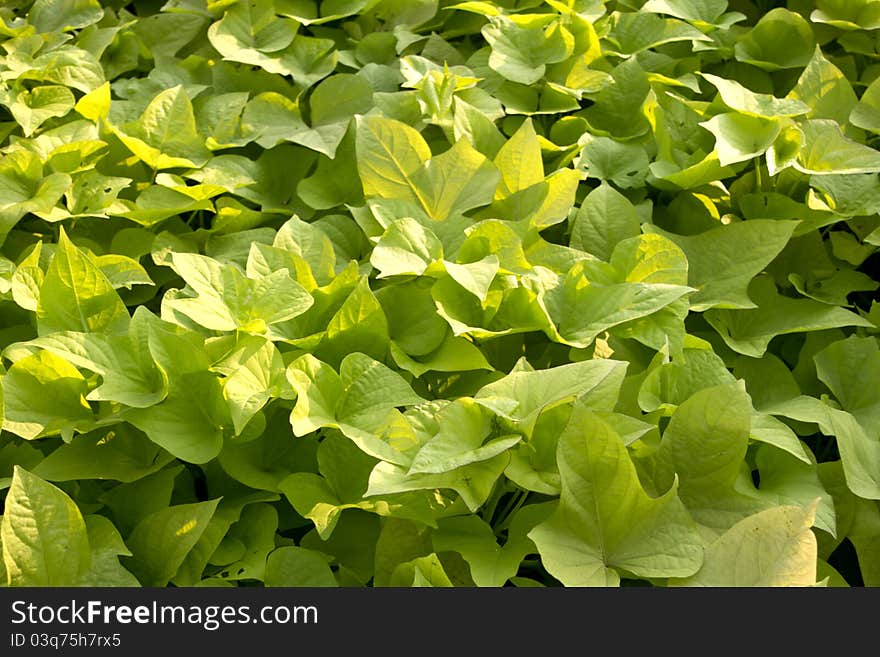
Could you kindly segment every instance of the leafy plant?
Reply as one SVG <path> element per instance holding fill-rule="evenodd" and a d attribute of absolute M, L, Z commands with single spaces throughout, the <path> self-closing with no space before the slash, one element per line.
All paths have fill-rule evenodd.
<path fill-rule="evenodd" d="M 2 420 L 0 439 L 0 584 L 10 586 L 880 586 L 880 312 L 877 301 L 880 236 L 878 2 L 649 0 L 437 1 L 22 0 L 0 7 L 0 324 Z"/>

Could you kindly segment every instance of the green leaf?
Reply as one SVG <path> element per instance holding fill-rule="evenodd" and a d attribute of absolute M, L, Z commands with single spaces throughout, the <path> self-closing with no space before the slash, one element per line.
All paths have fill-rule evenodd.
<path fill-rule="evenodd" d="M 520 441 L 521 435 L 509 435 L 490 439 L 485 443 L 490 431 L 489 419 L 480 406 L 470 400 L 462 399 L 451 403 L 440 411 L 435 418 L 441 430 L 418 449 L 414 455 L 407 471 L 407 475 L 428 474 L 440 474 L 450 472 L 462 467 L 490 459 L 505 452 Z M 445 431 L 444 426 L 458 427 L 455 431 Z"/>
<path fill-rule="evenodd" d="M 643 5 L 642 10 L 666 14 L 695 23 L 699 28 L 703 25 L 716 25 L 728 7 L 728 0 L 649 0 Z"/>
<path fill-rule="evenodd" d="M 792 165 L 800 172 L 816 175 L 876 173 L 880 172 L 880 152 L 872 148 L 846 138 L 838 125 L 835 121 L 824 119 L 805 121 L 800 127 L 804 136 L 804 145 Z"/>
<path fill-rule="evenodd" d="M 491 493 L 496 482 L 508 465 L 509 457 L 507 453 L 501 453 L 491 458 L 466 465 L 444 473 L 425 473 L 409 474 L 406 467 L 402 467 L 391 462 L 381 462 L 376 465 L 370 475 L 369 485 L 365 497 L 381 496 L 412 491 L 438 491 L 446 489 L 454 490 L 472 513 L 485 503 Z"/>
<path fill-rule="evenodd" d="M 99 332 L 113 333 L 127 331 L 130 320 L 128 312 L 109 280 L 97 266 L 79 249 L 69 239 L 62 228 L 56 251 L 39 289 L 39 298 L 36 311 L 38 332 L 42 335 L 60 331 Z"/>
<path fill-rule="evenodd" d="M 294 142 L 332 158 L 346 133 L 347 125 L 343 123 L 333 123 L 311 127 L 305 123 L 298 103 L 277 92 L 271 91 L 262 93 L 249 101 L 242 115 L 242 128 L 244 133 L 264 148 L 269 149 L 283 142 Z"/>
<path fill-rule="evenodd" d="M 529 371 L 515 371 L 501 379 L 485 386 L 478 391 L 474 398 L 476 402 L 500 416 L 519 424 L 525 432 L 529 432 L 542 412 L 556 405 L 579 398 L 590 398 L 598 406 L 610 410 L 616 403 L 627 365 L 620 361 L 604 359 L 567 364 L 545 370 Z"/>
<path fill-rule="evenodd" d="M 139 119 L 114 129 L 115 133 L 126 147 L 153 170 L 158 170 L 179 167 L 201 167 L 209 160 L 210 154 L 197 130 L 192 103 L 183 85 L 177 85 L 161 92 L 153 98 Z"/>
<path fill-rule="evenodd" d="M 74 109 L 85 118 L 96 122 L 100 119 L 106 119 L 109 115 L 111 102 L 110 83 L 105 82 L 98 87 L 88 92 L 77 101 Z"/>
<path fill-rule="evenodd" d="M 339 376 L 343 386 L 342 393 L 336 400 L 337 416 L 345 422 L 354 425 L 362 422 L 368 424 L 384 415 L 387 408 L 405 406 L 419 403 L 423 400 L 414 393 L 404 379 L 382 364 L 361 353 L 352 353 L 343 358 L 339 371 Z"/>
<path fill-rule="evenodd" d="M 763 15 L 754 27 L 738 40 L 735 46 L 735 55 L 738 60 L 769 71 L 807 66 L 813 56 L 815 45 L 813 32 L 808 22 L 798 13 L 780 7 L 771 10 Z"/>
<path fill-rule="evenodd" d="M 120 200 L 120 209 L 113 211 L 117 214 L 147 227 L 151 227 L 176 215 L 208 210 L 213 211 L 214 207 L 208 199 L 195 199 L 182 191 L 169 188 L 162 185 L 148 186 L 134 201 L 128 200 Z"/>
<path fill-rule="evenodd" d="M 489 22 L 482 30 L 482 35 L 492 48 L 488 63 L 491 68 L 509 80 L 527 85 L 535 84 L 544 76 L 546 65 L 562 61 L 572 54 L 574 46 L 574 36 L 560 24 L 555 22 L 545 26 L 540 24 L 520 26 L 510 18 L 503 16 L 489 16 Z"/>
<path fill-rule="evenodd" d="M 236 435 L 240 435 L 250 420 L 273 398 L 292 396 L 284 374 L 285 368 L 281 354 L 271 341 L 256 339 L 243 347 L 241 355 L 233 365 L 229 366 L 232 370 L 226 378 L 223 385 L 224 395 L 229 404 Z"/>
<path fill-rule="evenodd" d="M 851 491 L 861 497 L 872 499 L 880 499 L 880 479 L 877 467 L 880 462 L 880 441 L 866 433 L 851 415 L 831 409 L 826 421 L 820 423 L 823 432 L 837 437 L 838 444 L 847 484 Z M 823 419 L 820 415 L 819 420 Z"/>
<path fill-rule="evenodd" d="M 704 157 L 701 149 L 693 156 L 682 163 L 661 159 L 657 160 L 650 165 L 649 170 L 652 177 L 652 185 L 668 190 L 690 190 L 698 188 L 713 181 L 735 175 L 734 171 L 730 168 L 722 168 L 718 160 L 718 155 L 714 150 Z"/>
<path fill-rule="evenodd" d="M 85 517 L 85 521 L 89 544 L 91 551 L 91 566 L 77 585 L 92 587 L 136 587 L 140 585 L 136 577 L 120 564 L 118 556 L 132 556 L 118 531 L 108 519 L 101 515 L 93 514 Z"/>
<path fill-rule="evenodd" d="M 685 503 L 706 493 L 724 493 L 732 489 L 746 455 L 749 437 L 751 410 L 750 399 L 738 382 L 703 388 L 681 404 L 673 415 L 663 435 L 660 449 L 657 454 L 659 479 L 658 484 L 663 487 L 680 477 L 680 494 Z"/>
<path fill-rule="evenodd" d="M 75 99 L 71 91 L 66 87 L 54 85 L 40 85 L 29 91 L 24 90 L 15 95 L 15 99 L 10 107 L 10 111 L 15 119 L 21 126 L 26 137 L 31 136 L 43 123 L 52 118 L 65 116 L 74 107 Z"/>
<path fill-rule="evenodd" d="M 139 351 L 144 328 L 143 315 L 137 311 L 127 334 L 104 335 L 93 333 L 58 332 L 33 340 L 29 344 L 47 351 L 77 366 L 94 372 L 102 377 L 101 384 L 89 391 L 86 399 L 98 401 L 116 401 L 133 407 L 146 408 L 159 402 L 167 395 L 167 382 L 148 354 Z"/>
<path fill-rule="evenodd" d="M 781 171 L 793 165 L 804 143 L 804 133 L 795 125 L 784 126 L 766 154 L 766 160 L 768 171 L 772 177 Z"/>
<path fill-rule="evenodd" d="M 129 483 L 122 483 L 107 490 L 99 496 L 99 501 L 104 504 L 114 524 L 126 537 L 142 519 L 169 506 L 177 478 L 181 473 L 184 466 L 179 464 L 167 467 Z"/>
<path fill-rule="evenodd" d="M 39 290 L 45 276 L 44 272 L 40 265 L 40 258 L 42 250 L 42 242 L 37 242 L 27 256 L 20 261 L 11 279 L 11 287 L 12 297 L 19 306 L 30 311 L 34 311 L 38 308 Z"/>
<path fill-rule="evenodd" d="M 326 541 L 332 534 L 346 509 L 360 509 L 382 516 L 408 518 L 434 526 L 434 509 L 427 494 L 407 493 L 380 498 L 364 499 L 370 473 L 376 463 L 376 459 L 366 454 L 352 441 L 337 433 L 330 433 L 319 445 L 317 457 L 321 475 L 309 472 L 294 472 L 278 485 L 297 512 L 312 521 L 320 538 Z"/>
<path fill-rule="evenodd" d="M 716 87 L 723 102 L 731 109 L 747 115 L 766 118 L 791 117 L 807 114 L 811 108 L 807 103 L 797 98 L 789 98 L 781 99 L 769 94 L 756 93 L 734 80 L 729 80 L 707 73 L 701 73 L 702 77 Z"/>
<path fill-rule="evenodd" d="M 427 144 L 417 131 L 401 122 L 376 116 L 357 118 L 356 146 L 358 169 L 365 195 L 410 201 L 423 207 L 427 205 L 422 199 L 412 177 L 432 155 Z"/>
<path fill-rule="evenodd" d="M 379 587 L 385 587 L 390 586 L 390 580 L 393 570 L 400 564 L 420 556 L 424 556 L 432 552 L 431 542 L 428 528 L 408 520 L 390 518 L 383 521 L 380 533 L 376 542 L 374 586 Z"/>
<path fill-rule="evenodd" d="M 334 533 L 325 541 L 321 539 L 316 532 L 310 532 L 303 537 L 299 546 L 328 555 L 337 565 L 340 581 L 344 585 L 364 585 L 374 576 L 376 548 L 382 520 L 375 515 L 357 510 L 352 510 L 342 516 Z"/>
<path fill-rule="evenodd" d="M 804 447 L 797 436 L 789 426 L 771 415 L 761 414 L 754 414 L 752 418 L 750 432 L 750 436 L 752 440 L 771 445 L 790 454 L 803 463 L 812 463 Z"/>
<path fill-rule="evenodd" d="M 133 556 L 124 559 L 123 564 L 136 576 L 143 586 L 164 587 L 172 579 L 188 553 L 195 545 L 206 528 L 217 506 L 219 499 L 205 502 L 174 505 L 153 513 L 141 520 L 128 537 L 126 543 Z"/>
<path fill-rule="evenodd" d="M 856 500 L 856 508 L 852 526 L 849 537 L 854 546 L 859 559 L 860 569 L 866 586 L 875 587 L 880 579 L 880 556 L 877 549 L 875 538 L 880 527 L 880 510 L 875 502 L 871 502 L 864 500 Z"/>
<path fill-rule="evenodd" d="M 848 119 L 857 102 L 857 98 L 849 82 L 841 71 L 824 57 L 821 49 L 817 47 L 812 59 L 804 70 L 795 86 L 788 94 L 788 98 L 800 100 L 810 108 L 806 115 L 806 119 L 826 119 L 835 121 L 842 126 L 846 125 Z"/>
<path fill-rule="evenodd" d="M 700 390 L 677 408 L 664 432 L 660 447 L 653 460 L 653 483 L 662 490 L 675 481 L 680 481 L 680 497 L 707 540 L 712 540 L 743 518 L 773 504 L 773 498 L 761 500 L 747 476 L 745 460 L 749 442 L 752 410 L 749 398 L 739 381 Z"/>
<path fill-rule="evenodd" d="M 833 255 L 841 260 L 852 265 L 857 266 L 861 265 L 874 252 L 874 248 L 869 244 L 860 244 L 855 237 L 842 231 L 835 231 L 830 234 L 830 239 Z"/>
<path fill-rule="evenodd" d="M 31 61 L 18 76 L 18 80 L 33 80 L 57 84 L 73 88 L 84 93 L 88 93 L 100 87 L 105 81 L 104 72 L 98 60 L 89 52 L 73 46 L 65 45 L 53 49 L 38 56 Z"/>
<path fill-rule="evenodd" d="M 740 114 L 731 112 L 717 115 L 705 122 L 699 124 L 713 134 L 716 138 L 715 147 L 720 165 L 727 166 L 752 159 L 761 155 L 773 144 L 780 132 L 780 124 L 778 120 Z"/>
<path fill-rule="evenodd" d="M 119 424 L 108 430 L 97 430 L 75 438 L 68 444 L 63 445 L 54 450 L 33 469 L 33 473 L 49 481 L 68 481 L 84 479 L 106 479 L 124 482 L 133 482 L 158 471 L 173 460 L 172 456 L 150 441 L 143 434 L 127 424 Z"/>
<path fill-rule="evenodd" d="M 445 372 L 454 372 L 474 370 L 492 370 L 492 367 L 478 347 L 464 337 L 448 336 L 434 351 L 419 357 L 411 357 L 406 353 L 393 340 L 390 346 L 390 353 L 397 366 L 417 377 L 421 377 L 428 371 Z"/>
<path fill-rule="evenodd" d="M 335 268 L 336 256 L 333 243 L 326 232 L 317 225 L 303 221 L 295 216 L 280 226 L 272 244 L 276 248 L 297 256 L 292 259 L 294 267 L 290 270 L 304 286 L 307 279 L 314 279 L 315 285 L 325 285 L 332 282 L 337 276 Z M 279 268 L 284 268 L 284 264 L 279 267 L 270 267 L 264 272 L 257 272 L 261 275 L 266 275 Z M 259 250 L 269 256 L 268 250 L 260 248 Z M 308 267 L 302 267 L 302 260 Z M 252 250 L 249 260 L 254 254 Z M 256 271 L 249 268 L 249 272 Z"/>
<path fill-rule="evenodd" d="M 154 285 L 154 282 L 144 268 L 134 259 L 123 255 L 111 254 L 105 254 L 94 258 L 95 262 L 115 289 L 124 288 L 130 290 L 136 285 Z"/>
<path fill-rule="evenodd" d="M 227 441 L 217 458 L 220 465 L 226 473 L 240 483 L 255 489 L 274 492 L 281 491 L 280 483 L 293 472 L 314 470 L 316 442 L 312 439 L 304 437 L 292 440 L 287 428 L 289 424 L 286 412 L 267 413 L 265 429 L 256 439 L 237 441 Z"/>
<path fill-rule="evenodd" d="M 210 150 L 214 151 L 225 148 L 245 145 L 251 140 L 242 133 L 241 116 L 248 99 L 247 94 L 242 92 L 233 92 L 209 97 L 198 98 L 194 104 L 194 110 L 196 122 L 205 136 L 205 144 Z"/>
<path fill-rule="evenodd" d="M 394 120 L 371 116 L 358 118 L 356 147 L 359 173 L 366 197 L 377 196 L 387 199 L 399 199 L 416 204 L 432 219 L 442 221 L 453 215 L 491 202 L 500 176 L 494 165 L 465 140 L 459 140 L 449 150 L 434 158 L 421 135 L 407 125 Z"/>
<path fill-rule="evenodd" d="M 824 23 L 843 30 L 872 30 L 880 28 L 880 8 L 874 0 L 817 0 L 816 7 L 810 15 L 811 20 L 818 23 Z"/>
<path fill-rule="evenodd" d="M 311 122 L 313 126 L 329 125 L 341 122 L 347 126 L 350 121 L 355 115 L 367 113 L 373 107 L 373 90 L 369 82 L 362 77 L 351 74 L 337 74 L 325 79 L 315 86 L 309 99 Z"/>
<path fill-rule="evenodd" d="M 623 143 L 604 137 L 594 137 L 582 149 L 579 161 L 579 167 L 586 170 L 587 178 L 598 178 L 604 182 L 609 181 L 621 189 L 639 187 L 644 184 L 649 164 L 649 158 L 643 147 L 635 144 Z"/>
<path fill-rule="evenodd" d="M 6 490 L 11 484 L 14 471 L 17 466 L 29 471 L 34 469 L 43 459 L 43 453 L 25 441 L 8 441 L 0 449 L 0 489 Z M 4 578 L 0 576 L 0 583 Z"/>
<path fill-rule="evenodd" d="M 684 253 L 671 241 L 663 237 L 649 234 L 626 239 L 617 244 L 611 254 L 610 263 L 626 282 L 658 284 L 685 285 L 688 267 Z"/>
<path fill-rule="evenodd" d="M 373 0 L 328 0 L 321 3 L 320 12 L 314 3 L 297 0 L 279 0 L 276 8 L 277 12 L 283 15 L 291 17 L 305 25 L 318 25 L 356 14 L 377 3 Z"/>
<path fill-rule="evenodd" d="M 219 575 L 226 580 L 264 580 L 268 555 L 275 549 L 275 536 L 278 529 L 278 514 L 275 507 L 267 503 L 255 503 L 247 506 L 242 510 L 240 518 L 231 526 L 227 535 L 228 539 L 237 540 L 244 545 L 244 551 L 239 559 L 225 566 Z"/>
<path fill-rule="evenodd" d="M 876 435 L 880 428 L 880 395 L 872 383 L 880 373 L 880 349 L 875 338 L 852 336 L 846 339 L 835 342 L 815 354 L 814 358 L 818 378 L 827 385 L 845 410 L 853 415 L 869 435 Z"/>
<path fill-rule="evenodd" d="M 430 265 L 437 260 L 442 259 L 443 253 L 442 243 L 432 232 L 414 219 L 402 218 L 390 225 L 374 247 L 370 259 L 370 264 L 379 271 L 379 278 L 398 275 L 406 275 L 421 276 Z"/>
<path fill-rule="evenodd" d="M 618 64 L 610 73 L 615 83 L 602 89 L 595 97 L 595 103 L 583 111 L 583 115 L 591 128 L 590 132 L 599 136 L 609 137 L 622 140 L 630 140 L 645 134 L 651 128 L 643 110 L 645 102 L 651 89 L 647 76 L 635 57 L 631 57 Z"/>
<path fill-rule="evenodd" d="M 858 103 L 853 107 L 849 117 L 849 122 L 855 126 L 875 133 L 880 133 L 880 81 L 874 80 L 864 91 L 861 96 Z"/>
<path fill-rule="evenodd" d="M 5 412 L 2 428 L 28 440 L 59 433 L 69 439 L 75 429 L 88 425 L 93 420 L 93 411 L 85 399 L 88 389 L 88 384 L 80 372 L 67 361 L 48 352 L 40 351 L 14 362 L 2 379 Z"/>
<path fill-rule="evenodd" d="M 492 283 L 499 271 L 500 266 L 497 255 L 491 254 L 479 260 L 462 264 L 451 262 L 444 260 L 443 265 L 450 277 L 463 288 L 472 294 L 484 304 L 487 300 Z"/>
<path fill-rule="evenodd" d="M 832 536 L 837 536 L 837 520 L 833 498 L 824 488 L 815 463 L 811 461 L 805 463 L 778 449 L 762 446 L 757 450 L 756 461 L 760 479 L 758 491 L 759 498 L 770 506 L 798 505 L 806 508 L 816 503 L 814 526 L 827 532 Z"/>
<path fill-rule="evenodd" d="M 216 380 L 210 380 L 206 377 L 193 377 L 187 389 L 181 388 L 175 390 L 162 402 L 147 409 L 133 409 L 125 415 L 126 419 L 149 436 L 151 440 L 177 457 L 193 463 L 205 463 L 220 452 L 222 440 L 222 429 L 206 405 L 217 405 L 219 389 L 216 385 Z"/>
<path fill-rule="evenodd" d="M 444 569 L 443 565 L 438 556 L 433 553 L 427 556 L 417 558 L 411 561 L 400 564 L 395 568 L 391 576 L 390 585 L 394 587 L 450 587 L 454 586 Z"/>
<path fill-rule="evenodd" d="M 81 29 L 98 22 L 104 15 L 104 11 L 97 0 L 36 0 L 28 13 L 28 22 L 35 27 L 38 32 L 45 33 L 71 31 Z"/>
<path fill-rule="evenodd" d="M 770 276 L 763 275 L 755 278 L 748 288 L 749 296 L 755 300 L 757 308 L 732 310 L 713 308 L 705 313 L 704 317 L 719 334 L 730 348 L 747 356 L 760 357 L 764 354 L 773 338 L 780 335 L 848 326 L 873 326 L 869 321 L 852 312 L 809 299 L 793 299 L 779 294 Z"/>
<path fill-rule="evenodd" d="M 335 427 L 356 442 L 361 449 L 375 457 L 398 461 L 402 458 L 398 451 L 375 434 L 395 415 L 395 408 L 416 404 L 423 401 L 399 374 L 361 353 L 351 353 L 343 359 L 338 374 L 328 365 L 307 354 L 288 365 L 287 378 L 299 396 L 289 418 L 295 435 L 303 436 L 322 427 Z"/>
<path fill-rule="evenodd" d="M 305 312 L 315 301 L 285 268 L 255 279 L 247 276 L 235 265 L 222 265 L 210 257 L 189 253 L 171 253 L 171 263 L 175 270 L 189 286 L 190 294 L 166 300 L 165 306 L 185 315 L 200 325 L 213 330 L 230 331 L 238 329 L 263 334 L 268 326 L 294 318 Z"/>
<path fill-rule="evenodd" d="M 300 84 L 306 86 L 313 85 L 332 73 L 336 68 L 338 60 L 338 54 L 333 39 L 315 38 L 299 35 L 284 53 L 282 59 L 284 66 L 290 71 L 290 75 Z"/>
<path fill-rule="evenodd" d="M 358 174 L 355 153 L 355 129 L 350 126 L 337 147 L 335 157 L 319 156 L 317 167 L 313 174 L 301 180 L 297 186 L 297 194 L 311 207 L 317 209 L 325 209 L 345 204 L 358 205 L 363 202 L 363 190 Z"/>
<path fill-rule="evenodd" d="M 503 198 L 544 181 L 544 169 L 541 152 L 540 144 L 531 119 L 527 119 L 503 146 L 499 150 L 493 161 L 501 174 L 501 181 L 496 191 L 498 197 Z"/>
<path fill-rule="evenodd" d="M 327 325 L 325 338 L 316 351 L 317 356 L 334 365 L 343 362 L 348 355 L 358 352 L 376 360 L 384 360 L 389 345 L 388 323 L 381 306 L 370 288 L 365 276 L 358 283 Z"/>
<path fill-rule="evenodd" d="M 691 310 L 700 311 L 715 307 L 722 308 L 755 308 L 755 303 L 748 294 L 749 284 L 785 247 L 797 226 L 797 222 L 772 220 L 752 220 L 720 226 L 694 236 L 676 235 L 649 225 L 647 230 L 661 234 L 674 242 L 684 251 L 688 261 L 688 284 L 698 290 L 690 299 Z"/>
<path fill-rule="evenodd" d="M 617 244 L 625 239 L 638 236 L 640 232 L 640 218 L 635 208 L 630 201 L 605 182 L 588 194 L 574 219 L 571 235 L 571 247 L 588 252 L 607 262 Z"/>
<path fill-rule="evenodd" d="M 651 367 L 644 378 L 639 389 L 638 402 L 643 411 L 652 412 L 666 405 L 679 406 L 702 389 L 732 383 L 735 379 L 729 371 L 723 359 L 710 349 L 702 348 L 685 347 L 680 354 L 674 355 L 670 361 L 666 359 L 656 367 Z"/>
<path fill-rule="evenodd" d="M 373 510 L 370 502 L 361 502 L 370 471 L 377 461 L 363 452 L 351 441 L 343 436 L 330 434 L 318 447 L 321 475 L 311 472 L 294 472 L 279 483 L 279 487 L 296 511 L 312 521 L 320 537 L 325 540 L 331 535 L 344 509 L 355 508 Z"/>
<path fill-rule="evenodd" d="M 684 22 L 674 19 L 664 19 L 653 14 L 637 12 L 638 13 L 618 13 L 612 29 L 608 37 L 616 47 L 610 51 L 626 55 L 632 55 L 665 44 L 683 41 L 696 42 L 711 40 L 699 30 Z"/>
<path fill-rule="evenodd" d="M 293 20 L 276 16 L 272 2 L 234 3 L 222 16 L 223 17 L 208 28 L 207 35 L 211 44 L 226 60 L 259 66 L 266 64 L 268 70 L 272 70 L 273 57 L 266 53 L 275 53 L 284 49 L 291 44 L 297 32 L 298 24 Z"/>
<path fill-rule="evenodd" d="M 500 176 L 493 164 L 477 151 L 465 140 L 459 140 L 450 149 L 426 162 L 422 168 L 413 175 L 414 184 L 422 190 L 420 196 L 425 210 L 431 218 L 441 221 L 449 217 L 489 203 L 493 198 Z"/>
<path fill-rule="evenodd" d="M 666 268 L 672 261 L 674 268 L 681 269 L 685 262 L 681 251 L 674 247 L 675 255 L 669 250 L 670 240 L 651 240 L 641 236 L 619 242 L 611 256 L 612 264 L 610 268 L 595 266 L 587 261 L 577 262 L 562 278 L 559 285 L 545 294 L 544 302 L 565 343 L 578 347 L 586 347 L 605 331 L 618 325 L 652 315 L 692 291 L 688 286 L 664 282 L 665 276 L 653 277 L 651 263 L 659 253 Z"/>
<path fill-rule="evenodd" d="M 767 409 L 767 412 L 803 422 L 816 423 L 823 435 L 836 437 L 847 487 L 858 496 L 868 499 L 880 499 L 880 478 L 877 474 L 880 470 L 880 442 L 875 437 L 869 436 L 852 414 L 832 407 L 813 397 L 802 395 L 793 399 L 777 403 Z"/>
<path fill-rule="evenodd" d="M 334 587 L 338 585 L 325 557 L 319 553 L 303 548 L 291 546 L 277 548 L 270 554 L 266 562 L 265 585 L 269 587 Z"/>
<path fill-rule="evenodd" d="M 643 577 L 682 577 L 695 573 L 702 564 L 702 545 L 693 523 L 678 497 L 675 485 L 659 498 L 650 498 L 639 483 L 635 469 L 619 436 L 600 419 L 587 417 L 581 433 L 572 433 L 560 438 L 557 455 L 562 481 L 562 491 L 557 508 L 549 519 L 538 525 L 527 534 L 535 543 L 545 568 L 566 586 L 615 586 L 619 584 L 621 570 Z"/>
<path fill-rule="evenodd" d="M 247 549 L 243 542 L 234 536 L 227 536 L 231 527 L 241 519 L 242 513 L 247 506 L 264 502 L 272 502 L 277 500 L 279 496 L 264 492 L 242 493 L 226 495 L 219 503 L 205 530 L 195 545 L 189 552 L 172 580 L 175 586 L 193 586 L 200 582 L 208 564 L 226 566 L 244 557 Z M 219 572 L 216 581 L 227 583 L 229 581 L 221 578 Z"/>
<path fill-rule="evenodd" d="M 572 169 L 566 168 L 553 172 L 541 182 L 501 200 L 497 200 L 488 208 L 480 212 L 480 216 L 495 217 L 511 221 L 518 221 L 527 216 L 530 225 L 540 230 L 561 222 L 566 219 L 575 201 L 580 174 Z"/>
<path fill-rule="evenodd" d="M 836 272 L 831 277 L 815 281 L 807 281 L 797 274 L 791 274 L 789 279 L 798 291 L 807 297 L 833 305 L 849 306 L 848 296 L 853 293 L 859 291 L 871 292 L 877 289 L 880 285 L 868 276 L 857 271 L 843 269 Z"/>
<path fill-rule="evenodd" d="M 366 487 L 366 481 L 370 471 L 375 464 L 375 459 L 361 452 L 353 442 L 336 433 L 326 436 L 319 446 L 317 456 L 318 463 L 321 473 L 332 486 L 341 499 L 359 499 Z"/>
<path fill-rule="evenodd" d="M 446 340 L 449 331 L 447 323 L 438 315 L 428 286 L 415 281 L 403 284 L 385 287 L 378 292 L 377 298 L 388 321 L 388 329 L 392 344 L 392 351 L 395 346 L 411 356 L 426 356 L 437 350 Z"/>
<path fill-rule="evenodd" d="M 476 149 L 491 159 L 496 156 L 500 149 L 505 143 L 505 138 L 493 122 L 483 111 L 468 103 L 459 96 L 454 96 L 453 127 L 453 134 L 456 139 L 467 139 L 474 145 Z"/>
<path fill-rule="evenodd" d="M 535 549 L 533 544 L 524 534 L 531 527 L 519 528 L 520 532 L 515 533 L 511 529 L 511 535 L 503 546 L 499 546 L 491 527 L 477 516 L 461 516 L 440 521 L 439 528 L 431 536 L 434 549 L 439 553 L 450 551 L 459 552 L 469 565 L 471 575 L 477 586 L 501 587 L 518 572 L 520 564 L 524 557 Z"/>
<path fill-rule="evenodd" d="M 849 174 L 838 175 L 831 174 L 827 175 L 819 175 L 811 177 L 811 186 L 823 194 L 822 201 L 837 214 L 847 216 L 870 215 L 875 213 L 875 208 L 880 210 L 880 202 L 878 202 L 878 191 L 880 191 L 880 181 L 875 174 Z M 864 239 L 868 244 L 872 244 L 870 236 Z M 832 233 L 832 237 L 838 233 Z"/>
<path fill-rule="evenodd" d="M 78 585 L 92 565 L 89 538 L 83 517 L 76 505 L 64 492 L 24 469 L 16 465 L 10 488 L 6 495 L 4 514 L 0 523 L 0 536 L 8 586 L 45 587 Z"/>
<path fill-rule="evenodd" d="M 518 486 L 525 489 L 549 495 L 558 496 L 561 489 L 561 481 L 556 459 L 556 454 L 560 436 L 566 432 L 580 430 L 582 416 L 598 412 L 593 409 L 603 404 L 591 404 L 588 396 L 571 404 L 559 405 L 541 413 L 534 427 L 526 439 L 511 451 L 511 461 L 505 472 L 506 476 Z"/>
<path fill-rule="evenodd" d="M 670 580 L 670 586 L 756 587 L 813 586 L 816 582 L 817 543 L 811 528 L 816 507 L 780 506 L 759 512 L 740 521 L 706 548 L 703 566 L 694 576 L 681 580 Z"/>
<path fill-rule="evenodd" d="M 218 378 L 209 371 L 209 361 L 204 350 L 203 339 L 198 335 L 162 321 L 146 312 L 147 327 L 140 337 L 146 343 L 153 359 L 168 382 L 168 396 L 159 404 L 145 408 L 131 408 L 126 410 L 125 419 L 148 435 L 150 439 L 177 457 L 193 463 L 205 463 L 218 455 L 222 445 L 222 426 L 230 421 Z"/>

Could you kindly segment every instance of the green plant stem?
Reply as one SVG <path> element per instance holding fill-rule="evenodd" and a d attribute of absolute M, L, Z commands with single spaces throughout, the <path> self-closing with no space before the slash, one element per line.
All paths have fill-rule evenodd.
<path fill-rule="evenodd" d="M 496 509 L 501 499 L 506 492 L 506 479 L 500 479 L 496 483 L 490 496 L 483 508 L 482 517 L 486 522 L 491 524 Z"/>
<path fill-rule="evenodd" d="M 520 490 L 512 495 L 500 515 L 500 520 L 493 529 L 497 536 L 507 529 L 513 516 L 524 504 L 529 494 L 529 491 L 524 490 Z"/>

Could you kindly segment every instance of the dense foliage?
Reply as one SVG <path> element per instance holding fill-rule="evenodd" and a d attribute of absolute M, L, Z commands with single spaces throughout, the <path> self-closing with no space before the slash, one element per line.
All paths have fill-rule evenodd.
<path fill-rule="evenodd" d="M 880 311 L 877 304 L 880 216 L 880 1 L 876 0 L 521 0 L 458 2 L 443 0 L 7 0 L 0 9 L 0 334 L 4 425 L 0 441 L 0 585 L 297 586 L 880 585 Z"/>

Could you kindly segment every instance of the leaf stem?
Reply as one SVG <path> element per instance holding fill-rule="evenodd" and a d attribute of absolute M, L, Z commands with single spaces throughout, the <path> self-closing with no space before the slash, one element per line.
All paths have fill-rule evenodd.
<path fill-rule="evenodd" d="M 521 489 L 512 494 L 499 516 L 499 521 L 493 529 L 496 536 L 499 536 L 502 532 L 508 528 L 509 523 L 513 516 L 524 504 L 529 494 L 529 491 Z"/>
<path fill-rule="evenodd" d="M 496 509 L 501 499 L 506 492 L 505 480 L 498 480 L 495 485 L 492 492 L 483 509 L 482 517 L 487 523 L 491 524 Z"/>

